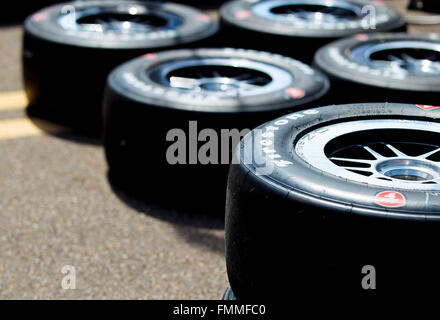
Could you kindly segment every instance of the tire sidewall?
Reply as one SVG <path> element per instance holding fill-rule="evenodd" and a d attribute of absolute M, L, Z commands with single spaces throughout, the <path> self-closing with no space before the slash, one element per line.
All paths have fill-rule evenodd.
<path fill-rule="evenodd" d="M 110 75 L 108 81 L 113 90 L 138 102 L 165 108 L 177 109 L 196 112 L 213 113 L 238 113 L 271 111 L 301 106 L 320 98 L 328 91 L 329 85 L 328 79 L 321 73 L 298 61 L 280 55 L 250 50 L 225 48 L 218 49 L 175 50 L 151 54 L 132 60 L 114 70 Z M 281 90 L 254 96 L 235 98 L 214 98 L 208 93 L 185 92 L 181 90 L 165 86 L 154 81 L 145 76 L 147 70 L 166 62 L 181 59 L 201 58 L 229 58 L 248 59 L 278 67 L 288 72 L 292 77 L 292 82 L 286 83 L 286 87 Z M 293 98 L 286 93 L 286 89 L 292 87 L 299 88 L 305 91 L 305 96 L 301 98 Z"/>
<path fill-rule="evenodd" d="M 272 21 L 256 15 L 252 12 L 254 5 L 259 3 L 258 1 L 235 0 L 229 2 L 222 6 L 220 13 L 222 20 L 227 24 L 254 31 L 290 37 L 330 38 L 339 38 L 362 32 L 382 32 L 395 30 L 401 28 L 405 25 L 405 21 L 402 15 L 398 11 L 391 7 L 385 5 L 363 0 L 347 0 L 347 2 L 357 5 L 364 6 L 371 6 L 375 10 L 378 21 L 376 25 L 376 29 L 372 29 L 366 30 L 360 25 L 354 28 L 344 27 L 338 27 L 325 29 L 319 28 L 312 28 L 308 27 L 300 28 L 296 25 L 280 22 Z M 247 12 L 244 18 L 236 17 L 245 12 Z M 387 21 L 380 21 L 385 18 Z"/>
<path fill-rule="evenodd" d="M 132 1 L 127 3 L 122 1 L 89 1 L 85 2 L 69 2 L 55 5 L 42 9 L 28 17 L 25 22 L 25 30 L 35 37 L 52 42 L 66 45 L 84 47 L 107 49 L 122 49 L 159 48 L 175 46 L 200 40 L 208 37 L 214 34 L 218 29 L 217 23 L 211 18 L 202 12 L 187 6 L 173 3 L 158 4 Z M 62 12 L 63 8 L 74 9 L 76 10 L 93 7 L 107 8 L 117 8 L 120 6 L 126 6 L 129 4 L 139 6 L 147 9 L 147 12 L 162 11 L 179 16 L 181 20 L 181 24 L 174 29 L 164 31 L 150 32 L 137 39 L 135 35 L 109 37 L 103 37 L 99 34 L 95 35 L 92 33 L 80 31 L 63 29 L 57 21 Z"/>
<path fill-rule="evenodd" d="M 439 92 L 440 84 L 440 77 L 426 77 L 408 74 L 403 77 L 399 74 L 392 72 L 383 71 L 372 68 L 358 61 L 348 54 L 353 49 L 368 42 L 379 43 L 397 40 L 408 40 L 427 41 L 440 44 L 440 36 L 433 34 L 422 35 L 396 34 L 385 34 L 366 35 L 366 34 L 340 40 L 329 44 L 319 49 L 314 58 L 314 64 L 321 70 L 328 74 L 333 78 L 345 81 L 353 82 L 365 85 L 387 88 L 402 90 L 429 92 Z"/>
<path fill-rule="evenodd" d="M 299 156 L 293 147 L 298 139 L 305 133 L 317 127 L 322 127 L 333 122 L 350 121 L 363 119 L 382 118 L 393 119 L 397 118 L 406 119 L 416 119 L 424 121 L 440 122 L 440 109 L 426 111 L 415 105 L 379 103 L 375 104 L 342 105 L 311 109 L 282 117 L 258 127 L 262 133 L 273 132 L 273 147 L 276 156 L 273 160 L 253 154 L 254 144 L 262 143 L 261 137 L 253 138 L 252 132 L 242 140 L 240 157 L 241 165 L 246 166 L 251 174 L 257 175 L 257 163 L 273 163 L 274 169 L 271 174 L 258 176 L 258 180 L 265 184 L 271 184 L 288 191 L 290 197 L 295 201 L 310 203 L 322 208 L 339 211 L 343 210 L 355 214 L 393 218 L 422 220 L 429 219 L 438 220 L 440 216 L 440 192 L 414 191 L 402 190 L 364 184 L 353 181 L 348 181 L 312 167 Z M 385 191 L 396 191 L 402 194 L 406 200 L 405 206 L 398 208 L 384 207 L 376 203 L 375 199 L 378 194 Z M 279 165 L 280 161 L 285 161 L 289 164 Z"/>

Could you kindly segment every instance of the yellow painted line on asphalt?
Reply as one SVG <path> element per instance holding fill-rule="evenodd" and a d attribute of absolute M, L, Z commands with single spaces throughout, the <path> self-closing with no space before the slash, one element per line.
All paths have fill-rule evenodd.
<path fill-rule="evenodd" d="M 28 104 L 28 100 L 24 92 L 25 91 L 12 91 L 10 92 L 0 92 L 0 111 L 6 111 L 11 110 L 24 109 L 26 108 Z"/>
<path fill-rule="evenodd" d="M 0 140 L 13 139 L 19 138 L 36 136 L 53 133 L 59 133 L 68 131 L 68 129 L 64 127 L 43 120 L 35 119 L 23 118 L 14 119 L 0 120 Z"/>

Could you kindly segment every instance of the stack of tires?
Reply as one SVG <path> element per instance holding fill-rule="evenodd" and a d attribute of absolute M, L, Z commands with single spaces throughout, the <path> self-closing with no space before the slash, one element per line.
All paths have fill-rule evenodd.
<path fill-rule="evenodd" d="M 224 212 L 226 198 L 226 261 L 231 287 L 224 299 L 284 299 L 286 289 L 306 296 L 339 297 L 371 292 L 374 288 L 383 295 L 414 292 L 440 284 L 436 271 L 440 266 L 435 258 L 440 210 L 440 109 L 437 105 L 440 87 L 440 37 L 434 34 L 411 35 L 406 33 L 405 19 L 398 11 L 377 1 L 351 0 L 234 0 L 220 7 L 220 25 L 206 13 L 181 4 L 143 1 L 80 1 L 56 5 L 38 11 L 26 20 L 23 56 L 25 85 L 30 104 L 29 113 L 69 125 L 82 132 L 103 133 L 104 147 L 112 181 L 142 200 L 160 199 L 169 202 L 196 204 L 207 211 Z"/>

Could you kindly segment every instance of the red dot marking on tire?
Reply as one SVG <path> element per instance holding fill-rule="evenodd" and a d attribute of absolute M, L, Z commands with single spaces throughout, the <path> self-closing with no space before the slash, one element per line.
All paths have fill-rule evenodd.
<path fill-rule="evenodd" d="M 210 22 L 211 20 L 211 19 L 208 15 L 204 14 L 198 14 L 196 17 L 197 20 L 204 22 Z"/>
<path fill-rule="evenodd" d="M 153 53 L 149 53 L 144 55 L 141 57 L 144 59 L 152 60 L 157 58 L 157 54 Z"/>
<path fill-rule="evenodd" d="M 235 17 L 240 20 L 246 19 L 250 17 L 251 15 L 251 11 L 247 10 L 241 10 L 243 11 L 238 11 L 235 13 Z"/>
<path fill-rule="evenodd" d="M 421 109 L 429 111 L 432 110 L 439 108 L 440 108 L 440 106 L 436 106 L 426 105 L 417 104 L 417 107 L 421 108 Z"/>
<path fill-rule="evenodd" d="M 295 99 L 299 99 L 304 97 L 305 95 L 305 91 L 303 89 L 290 87 L 291 88 L 287 88 L 285 91 L 291 98 Z"/>
<path fill-rule="evenodd" d="M 375 197 L 375 203 L 381 206 L 386 207 L 393 207 L 391 208 L 401 207 L 406 205 L 406 199 L 404 195 L 398 192 L 392 191 L 385 191 L 378 193 Z"/>
<path fill-rule="evenodd" d="M 353 36 L 356 39 L 361 41 L 365 41 L 368 40 L 368 35 L 364 33 L 365 34 L 357 34 Z"/>
<path fill-rule="evenodd" d="M 40 21 L 49 19 L 49 15 L 45 12 L 39 12 L 41 13 L 37 13 L 32 16 L 32 20 L 35 21 Z"/>

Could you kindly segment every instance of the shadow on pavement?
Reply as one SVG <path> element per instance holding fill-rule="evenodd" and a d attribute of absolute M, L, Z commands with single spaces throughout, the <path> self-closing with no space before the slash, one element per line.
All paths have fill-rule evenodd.
<path fill-rule="evenodd" d="M 219 230 L 224 229 L 224 215 L 217 210 L 212 210 L 203 204 L 200 207 L 197 203 L 193 205 L 177 198 L 171 194 L 168 198 L 164 197 L 160 198 L 153 195 L 151 198 L 142 197 L 141 199 L 132 191 L 120 184 L 109 170 L 107 177 L 111 187 L 114 192 L 121 200 L 134 209 L 138 211 L 164 221 L 172 223 L 181 226 Z"/>
<path fill-rule="evenodd" d="M 47 134 L 63 139 L 82 144 L 86 144 L 98 146 L 102 146 L 102 139 L 100 135 L 96 133 L 90 133 L 72 130 L 72 129 L 68 127 L 53 121 L 35 116 L 27 110 L 28 117 L 33 124 L 41 130 Z"/>
<path fill-rule="evenodd" d="M 225 242 L 224 235 L 213 234 L 211 230 L 205 230 L 196 228 L 177 226 L 176 231 L 180 237 L 184 239 L 189 244 L 204 248 L 216 253 L 223 255 L 225 254 Z"/>
<path fill-rule="evenodd" d="M 224 230 L 224 216 L 218 212 L 213 212 L 203 208 L 195 206 L 191 208 L 187 203 L 183 203 L 175 199 L 171 194 L 167 201 L 164 199 L 153 198 L 146 200 L 141 200 L 118 184 L 115 178 L 108 172 L 107 177 L 113 191 L 119 199 L 132 208 L 139 212 L 172 224 L 176 230 L 177 234 L 189 244 L 204 248 L 216 253 L 224 255 L 225 249 L 224 238 L 223 233 L 219 234 L 218 231 Z"/>

